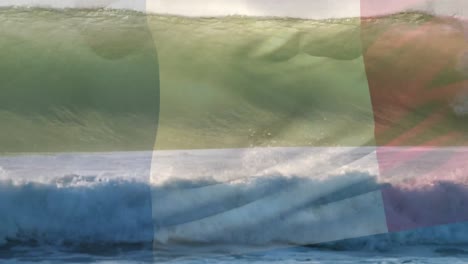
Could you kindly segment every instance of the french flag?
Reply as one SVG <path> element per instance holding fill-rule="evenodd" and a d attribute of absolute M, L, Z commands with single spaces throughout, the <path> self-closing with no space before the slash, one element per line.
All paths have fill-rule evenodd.
<path fill-rule="evenodd" d="M 139 173 L 150 179 L 151 204 L 142 221 L 155 228 L 142 230 L 158 243 L 269 245 L 305 245 L 468 221 L 468 3 L 464 0 L 172 0 L 104 1 L 4 0 L 0 6 L 38 6 L 42 7 L 131 9 L 148 14 L 113 15 L 97 12 L 83 15 L 83 21 L 64 12 L 49 17 L 48 11 L 34 12 L 24 25 L 39 25 L 39 33 L 17 22 L 24 15 L 9 15 L 2 30 L 8 38 L 0 40 L 12 62 L 5 60 L 5 79 L 2 83 L 5 132 L 0 143 L 3 152 L 42 152 L 107 151 L 100 157 L 88 155 L 29 158 L 19 161 L 5 157 L 0 164 L 0 176 L 16 181 L 19 175 L 34 181 L 34 175 L 58 174 L 52 190 L 77 183 L 85 185 L 112 209 L 114 203 L 91 185 L 95 180 L 100 185 L 101 179 L 92 175 L 121 175 L 109 184 L 110 188 L 128 174 L 129 187 L 135 186 L 130 176 Z M 123 217 L 130 215 L 127 209 L 134 204 L 131 189 L 114 204 Z M 124 217 L 114 230 L 127 230 L 130 238 L 141 225 Z M 53 216 L 58 211 L 64 212 L 64 219 L 82 219 L 60 206 L 49 206 Z M 110 231 L 102 232 L 97 227 L 90 233 L 115 235 Z M 79 205 L 84 200 L 73 191 L 72 195 Z M 118 151 L 147 151 L 132 155 Z M 62 230 L 68 230 L 68 221 L 62 221 Z M 18 233 L 9 229 L 2 237 Z M 36 224 L 25 229 L 36 232 Z M 53 24 L 63 20 L 63 26 Z"/>

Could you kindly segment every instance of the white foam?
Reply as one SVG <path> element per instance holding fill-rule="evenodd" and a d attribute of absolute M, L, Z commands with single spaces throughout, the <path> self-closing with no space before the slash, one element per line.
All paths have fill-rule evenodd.
<path fill-rule="evenodd" d="M 151 242 L 153 234 L 153 222 L 151 218 L 151 209 L 150 188 L 148 184 L 151 152 L 131 152 L 127 153 L 99 153 L 93 154 L 65 153 L 0 157 L 0 215 L 0 244 L 9 240 L 36 240 L 44 243 L 59 244 L 63 242 L 76 243 L 88 243 Z"/>
<path fill-rule="evenodd" d="M 10 240 L 34 239 L 44 243 L 59 244 L 63 242 L 90 243 L 149 242 L 155 239 L 161 243 L 178 242 L 205 242 L 213 246 L 216 242 L 265 245 L 284 243 L 306 244 L 385 233 L 386 229 L 380 196 L 377 164 L 374 148 L 336 148 L 270 148 L 162 151 L 152 152 L 78 153 L 66 153 L 5 156 L 0 159 L 0 243 Z M 468 243 L 468 224 L 459 223 L 450 225 L 341 242 L 347 247 L 354 248 L 366 247 L 370 249 L 402 244 L 435 243 Z M 448 153 L 464 149 L 440 149 Z M 437 196 L 438 188 L 427 190 Z M 457 177 L 452 180 L 452 184 L 458 184 Z M 457 190 L 465 192 L 461 184 Z M 461 197 L 465 193 L 452 193 Z M 150 164 L 152 177 L 150 186 Z"/>
<path fill-rule="evenodd" d="M 467 148 L 379 148 L 380 158 L 379 163 L 394 165 L 402 159 L 409 159 L 408 154 L 418 156 L 422 153 L 430 153 L 413 162 L 403 164 L 397 175 L 386 173 L 384 177 L 378 175 L 379 169 L 374 147 L 304 147 L 300 148 L 262 148 L 159 151 L 154 153 L 151 176 L 151 182 L 156 187 L 153 192 L 153 215 L 156 225 L 155 240 L 161 243 L 177 243 L 181 241 L 196 243 L 268 244 L 272 243 L 301 244 L 311 244 L 388 232 L 380 189 L 387 184 L 401 186 L 408 198 L 419 201 L 432 197 L 438 197 L 446 191 L 445 185 L 454 186 L 454 197 L 464 197 L 467 168 L 461 160 L 466 156 Z M 401 243 L 436 242 L 442 238 L 446 241 L 466 241 L 447 230 L 461 230 L 466 233 L 466 226 L 455 226 L 397 235 L 393 234 L 383 238 L 384 242 Z M 427 174 L 439 160 L 445 160 L 450 157 L 459 157 L 448 163 L 442 175 L 437 171 Z M 382 237 L 365 239 L 373 247 L 382 243 Z M 454 204 L 454 211 L 463 209 Z"/>

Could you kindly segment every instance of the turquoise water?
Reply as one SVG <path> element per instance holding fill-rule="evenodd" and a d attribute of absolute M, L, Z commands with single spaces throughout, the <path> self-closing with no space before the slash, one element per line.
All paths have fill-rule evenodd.
<path fill-rule="evenodd" d="M 379 78 L 373 71 L 394 73 L 400 62 L 396 59 L 403 50 L 395 47 L 395 52 L 378 56 L 372 67 L 365 55 L 378 37 L 390 28 L 403 28 L 401 38 L 412 27 L 433 21 L 434 28 L 457 27 L 453 21 L 444 21 L 422 13 L 404 13 L 378 19 L 362 25 L 360 19 L 305 20 L 289 18 L 256 18 L 250 17 L 188 18 L 174 16 L 146 15 L 137 12 L 110 10 L 62 10 L 1 8 L 0 46 L 4 55 L 1 62 L 0 121 L 5 125 L 0 134 L 0 148 L 2 152 L 105 151 L 114 150 L 147 150 L 155 148 L 167 149 L 216 148 L 262 146 L 374 146 L 374 117 L 367 78 Z M 408 130 L 440 107 L 438 103 L 416 110 L 388 133 L 391 138 Z M 434 133 L 453 130 L 466 130 L 466 116 L 451 113 Z M 465 78 L 453 68 L 442 69 L 429 87 L 448 85 Z M 409 107 L 392 103 L 390 111 L 398 111 Z M 422 52 L 436 53 L 441 51 L 425 46 Z M 464 98 L 442 103 L 448 108 Z M 416 61 L 414 67 L 423 67 L 425 61 Z M 374 116 L 385 123 L 388 116 Z M 406 47 L 408 53 L 415 47 Z M 434 137 L 430 131 L 426 137 Z"/>
<path fill-rule="evenodd" d="M 0 8 L 0 46 L 2 59 L 0 63 L 0 120 L 2 127 L 0 134 L 0 152 L 35 152 L 151 149 L 154 143 L 159 103 L 159 75 L 156 49 L 143 14 L 125 11 L 77 10 L 58 11 L 42 9 Z"/>

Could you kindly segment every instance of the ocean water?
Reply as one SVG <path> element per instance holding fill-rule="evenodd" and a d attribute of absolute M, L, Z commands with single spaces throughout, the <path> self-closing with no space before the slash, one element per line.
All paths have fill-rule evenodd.
<path fill-rule="evenodd" d="M 274 169 L 267 164 L 260 175 L 252 175 L 252 166 L 230 164 L 237 167 L 236 173 L 250 176 L 241 179 L 229 173 L 196 179 L 196 172 L 185 172 L 186 179 L 166 179 L 150 180 L 150 163 L 159 168 L 160 175 L 164 175 L 178 156 L 173 152 L 154 153 L 160 158 L 150 162 L 148 152 L 77 153 L 43 154 L 0 157 L 0 209 L 4 212 L 0 220 L 0 262 L 9 263 L 249 263 L 464 263 L 468 260 L 468 224 L 463 222 L 404 231 L 356 237 L 353 233 L 344 234 L 351 238 L 334 240 L 332 236 L 339 237 L 355 225 L 342 208 L 335 212 L 324 222 L 324 215 L 315 222 L 305 213 L 319 204 L 326 206 L 338 201 L 380 188 L 383 184 L 376 178 L 373 153 L 367 149 L 359 152 L 357 162 L 341 161 L 349 164 L 333 172 L 321 172 L 319 177 L 308 174 L 307 158 L 311 155 L 296 155 L 305 149 L 281 149 L 283 155 L 289 155 L 296 165 L 291 168 L 284 164 Z M 251 161 L 256 155 L 259 159 L 272 156 L 265 148 L 247 152 L 234 150 L 224 155 L 217 153 L 211 165 L 203 164 L 208 170 L 217 171 L 217 164 L 230 155 L 239 155 Z M 345 187 L 325 197 L 314 198 L 317 189 L 326 189 L 340 184 Z M 425 191 L 431 195 L 445 191 L 448 183 L 442 182 Z M 257 214 L 245 217 L 246 207 L 257 203 Z M 197 154 L 199 162 L 207 160 L 194 152 L 185 154 L 185 159 Z M 218 217 L 224 218 L 222 230 L 217 230 Z M 297 168 L 302 163 L 304 172 Z M 271 211 L 260 210 L 269 206 Z M 289 221 L 279 221 L 282 216 Z M 333 220 L 339 225 L 329 225 Z M 335 159 L 337 155 L 328 155 Z M 236 178 L 234 182 L 227 179 Z"/>
<path fill-rule="evenodd" d="M 0 28 L 2 56 L 1 69 L 1 104 L 0 117 L 4 125 L 0 137 L 1 152 L 30 152 L 131 150 L 150 149 L 154 143 L 159 103 L 159 84 L 157 54 L 143 14 L 134 12 L 94 10 L 87 11 L 10 8 L 0 8 Z"/>
<path fill-rule="evenodd" d="M 361 29 L 361 19 L 351 18 L 317 20 L 241 17 L 193 18 L 165 15 L 147 15 L 133 11 L 98 9 L 0 8 L 0 123 L 0 262 L 11 263 L 350 263 L 468 263 L 468 224 L 462 220 L 389 233 L 383 231 L 382 221 L 370 227 L 365 220 L 384 218 L 376 209 L 378 191 L 389 186 L 403 192 L 409 200 L 422 201 L 448 193 L 452 195 L 445 217 L 463 216 L 468 168 L 463 160 L 441 177 L 415 177 L 410 173 L 427 172 L 439 161 L 458 155 L 467 156 L 467 147 L 452 146 L 441 148 L 389 178 L 379 175 L 374 137 L 374 119 L 363 60 L 363 52 L 382 31 L 395 24 L 409 27 L 437 19 L 425 13 L 407 13 L 381 18 Z M 467 132 L 462 96 L 438 133 L 453 129 Z M 439 84 L 453 83 L 465 77 L 452 68 L 435 81 Z M 456 23 L 441 20 L 438 25 L 450 33 L 461 29 Z M 409 121 L 419 120 L 435 110 L 430 107 L 416 112 Z M 355 208 L 344 202 L 357 197 Z M 324 214 L 315 218 L 317 207 Z"/>
<path fill-rule="evenodd" d="M 290 18 L 263 18 L 245 17 L 195 18 L 161 15 L 153 15 L 121 10 L 65 10 L 1 8 L 1 42 L 3 59 L 0 65 L 3 74 L 0 117 L 7 126 L 0 132 L 1 152 L 40 152 L 153 150 L 155 140 L 157 149 L 225 148 L 259 146 L 374 146 L 374 118 L 363 52 L 393 24 L 406 28 L 431 22 L 437 34 L 458 34 L 464 24 L 455 19 L 441 20 L 423 13 L 406 13 L 378 19 L 364 24 L 357 18 L 318 20 L 306 20 Z M 465 79 L 464 75 L 453 68 L 443 69 L 433 85 L 447 85 Z M 465 114 L 446 116 L 443 130 L 466 130 Z M 417 122 L 439 108 L 438 104 L 416 111 L 410 120 Z M 373 62 L 377 65 L 387 65 L 385 59 L 397 64 L 399 52 Z M 441 53 L 436 47 L 425 47 L 427 54 Z M 459 94 L 461 102 L 449 102 L 455 107 L 463 106 L 464 94 Z M 424 61 L 417 61 L 416 67 L 424 66 Z M 384 120 L 389 117 L 384 115 L 376 118 Z M 408 52 L 416 48 L 409 46 Z"/>

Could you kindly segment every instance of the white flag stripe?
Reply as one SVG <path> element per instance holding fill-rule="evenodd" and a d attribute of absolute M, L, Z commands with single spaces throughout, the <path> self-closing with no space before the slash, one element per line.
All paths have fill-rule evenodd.
<path fill-rule="evenodd" d="M 292 192 L 272 199 L 262 200 L 238 209 L 225 212 L 179 225 L 158 228 L 155 233 L 155 241 L 166 243 L 182 241 L 191 242 L 221 242 L 246 245 L 251 244 L 267 245 L 271 243 L 282 242 L 286 244 L 313 244 L 384 233 L 388 232 L 383 205 L 382 197 L 380 191 L 375 191 L 324 205 L 315 206 L 283 216 L 281 210 L 287 210 L 291 200 L 286 198 L 294 198 L 296 193 Z M 285 199 L 281 203 L 280 199 Z"/>
<path fill-rule="evenodd" d="M 370 147 L 310 147 L 308 148 L 261 148 L 161 151 L 154 151 L 151 181 L 155 188 L 153 192 L 153 217 L 156 223 L 155 240 L 163 243 L 180 241 L 205 242 L 221 241 L 226 243 L 257 244 L 266 244 L 278 241 L 293 243 L 316 243 L 387 232 L 383 204 L 378 186 L 377 173 L 378 169 L 374 149 Z M 302 236 L 298 235 L 295 229 L 303 229 Z"/>

